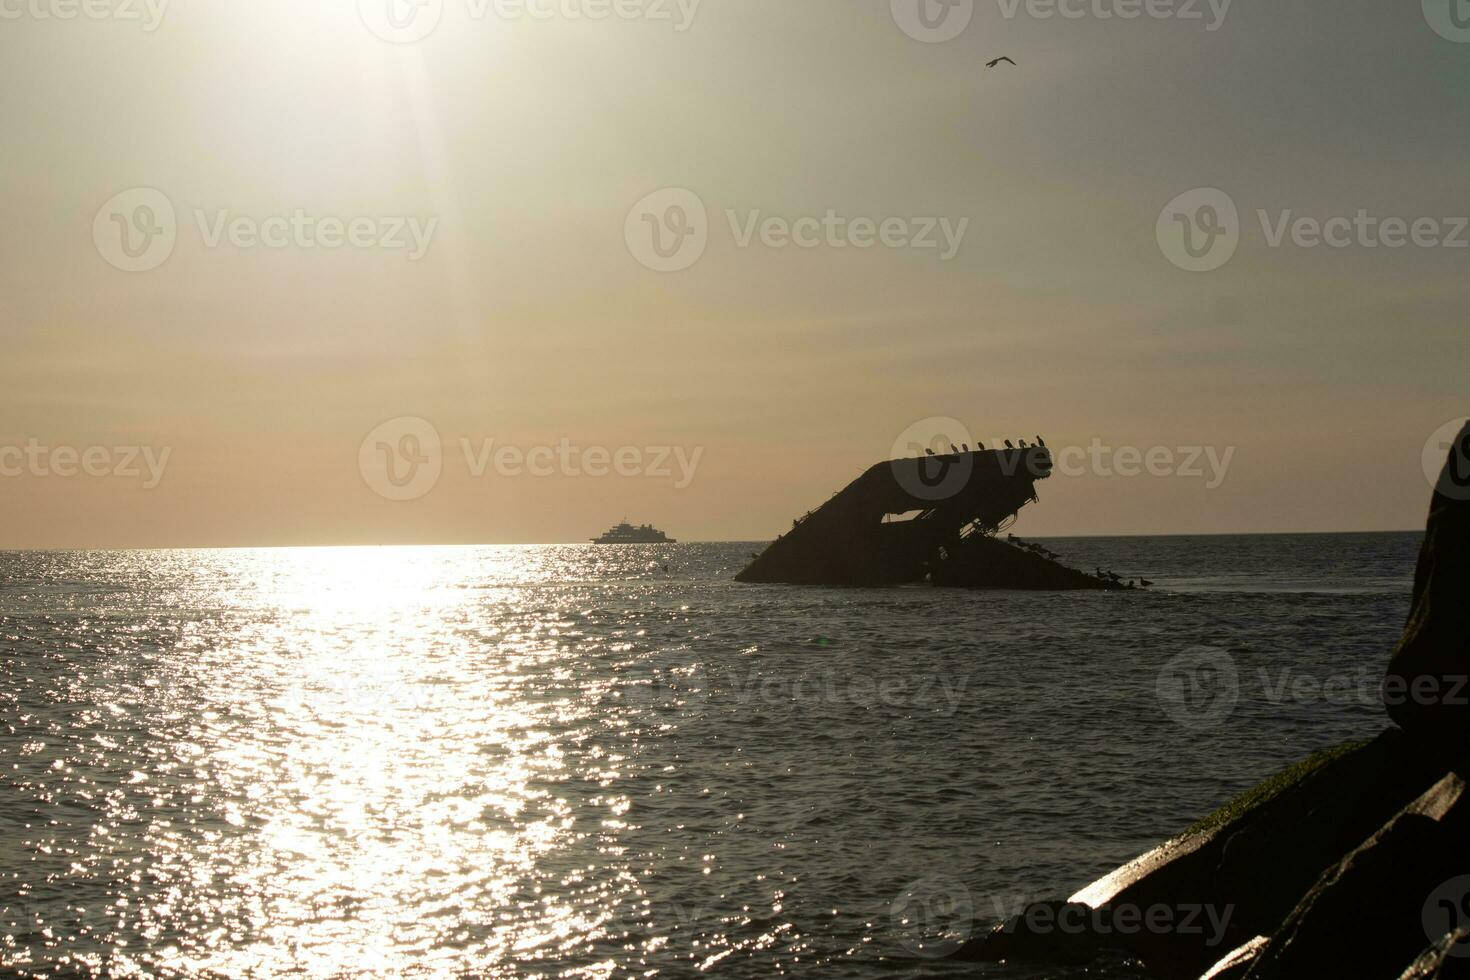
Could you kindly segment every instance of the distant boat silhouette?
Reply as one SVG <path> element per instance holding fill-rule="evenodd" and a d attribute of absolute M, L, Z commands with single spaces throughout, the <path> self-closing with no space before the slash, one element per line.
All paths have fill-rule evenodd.
<path fill-rule="evenodd" d="M 675 539 L 669 538 L 661 531 L 648 524 L 635 527 L 631 525 L 624 518 L 624 521 L 610 529 L 601 536 L 592 540 L 593 544 L 613 545 L 618 544 L 657 544 L 676 543 Z"/>

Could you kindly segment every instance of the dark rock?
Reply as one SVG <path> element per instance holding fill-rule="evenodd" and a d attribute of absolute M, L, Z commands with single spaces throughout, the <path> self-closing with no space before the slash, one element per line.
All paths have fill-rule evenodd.
<path fill-rule="evenodd" d="M 1243 980 L 1257 957 L 1268 941 L 1267 936 L 1257 936 L 1233 950 L 1202 975 L 1200 980 Z"/>
<path fill-rule="evenodd" d="M 1412 608 L 1403 637 L 1393 653 L 1384 685 L 1384 702 L 1391 718 L 1431 747 L 1450 753 L 1465 748 L 1470 724 L 1470 563 L 1470 475 L 1463 471 L 1470 463 L 1470 424 L 1466 425 L 1451 449 L 1431 502 L 1426 531 L 1415 575 Z"/>
<path fill-rule="evenodd" d="M 1425 950 L 1401 976 L 1398 980 L 1467 980 L 1470 976 L 1470 925 L 1445 936 Z"/>
<path fill-rule="evenodd" d="M 1318 877 L 1434 783 L 1445 770 L 1418 752 L 1414 743 L 1400 731 L 1390 729 L 1370 743 L 1307 760 L 1244 795 L 1182 838 L 1168 842 L 1077 893 L 1071 899 L 1093 905 L 1170 908 L 1182 922 L 1186 906 L 1203 905 L 1225 926 L 1224 931 L 1146 930 L 1133 937 L 1128 947 L 1161 976 L 1199 977 L 1230 951 L 1258 935 L 1272 935 Z"/>
<path fill-rule="evenodd" d="M 960 949 L 958 958 L 974 961 L 1080 962 L 1121 949 L 1159 976 L 1211 980 L 1291 980 L 1317 976 L 1417 980 L 1470 977 L 1470 794 L 1464 776 L 1470 761 L 1470 431 L 1462 430 L 1434 495 L 1414 582 L 1413 609 L 1385 679 L 1385 705 L 1398 725 L 1373 741 L 1317 755 L 1254 788 L 1181 835 L 1086 887 L 1067 902 L 1043 903 Z M 1184 928 L 1182 914 L 1204 907 L 1214 929 Z M 1059 928 L 1066 915 L 1080 928 Z"/>
<path fill-rule="evenodd" d="M 1462 776 L 1451 772 L 1330 869 L 1309 891 L 1255 959 L 1247 980 L 1296 980 L 1306 976 L 1397 977 L 1418 960 L 1426 942 L 1436 942 L 1470 918 L 1461 913 L 1463 899 L 1470 899 L 1470 877 L 1462 891 L 1453 880 L 1470 872 L 1470 798 Z M 1447 910 L 1437 908 L 1447 885 L 1455 893 Z M 1443 932 L 1434 924 L 1443 921 Z"/>

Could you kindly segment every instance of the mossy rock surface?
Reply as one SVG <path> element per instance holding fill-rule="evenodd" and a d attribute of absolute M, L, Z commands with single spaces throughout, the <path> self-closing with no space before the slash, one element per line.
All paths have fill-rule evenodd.
<path fill-rule="evenodd" d="M 1147 963 L 1151 971 L 1163 977 L 1198 977 L 1233 949 L 1255 937 L 1272 935 L 1318 878 L 1443 776 L 1444 767 L 1396 728 L 1370 741 L 1349 743 L 1316 753 L 1259 783 L 1161 845 L 1078 892 L 1070 900 L 1093 906 L 1148 908 L 1161 905 L 1173 910 L 1204 905 L 1229 918 L 1223 935 L 1142 932 L 1127 939 L 1127 950 Z"/>
<path fill-rule="evenodd" d="M 1182 837 L 1206 833 L 1243 818 L 1247 814 L 1301 783 L 1329 764 L 1369 746 L 1369 741 L 1354 741 L 1318 752 L 1257 784 L 1210 814 L 1202 818 L 1185 830 Z"/>

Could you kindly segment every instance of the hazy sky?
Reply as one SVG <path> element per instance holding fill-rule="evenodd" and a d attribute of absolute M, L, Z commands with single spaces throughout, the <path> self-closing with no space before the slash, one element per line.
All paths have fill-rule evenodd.
<path fill-rule="evenodd" d="M 0 547 L 559 541 L 587 539 L 626 514 L 684 539 L 766 539 L 891 451 L 916 422 L 953 417 L 979 440 L 1044 435 L 1052 448 L 1104 446 L 1073 474 L 1046 482 L 1018 528 L 1030 535 L 1375 529 L 1419 526 L 1429 498 L 1420 455 L 1436 428 L 1465 414 L 1470 255 L 1470 168 L 1470 38 L 1435 3 L 1218 1 L 1070 0 L 1056 6 L 979 0 L 959 36 L 932 44 L 971 10 L 914 0 L 608 0 L 605 20 L 573 0 L 433 0 L 423 8 L 364 3 L 0 0 L 0 325 Z M 1173 450 L 1170 475 L 1113 474 L 1119 448 Z M 1213 271 L 1195 271 L 1170 234 L 1203 236 L 1213 213 L 1226 234 L 1192 239 Z M 1382 218 L 1421 219 L 1416 245 L 1368 247 L 1395 232 Z M 1289 221 L 1356 217 L 1322 245 Z M 1187 447 L 1209 447 L 1227 468 L 1190 475 Z M 499 447 L 538 451 L 517 467 Z"/>

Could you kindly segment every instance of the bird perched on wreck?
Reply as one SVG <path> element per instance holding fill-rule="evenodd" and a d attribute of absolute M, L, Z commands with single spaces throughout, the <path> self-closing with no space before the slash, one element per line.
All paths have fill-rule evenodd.
<path fill-rule="evenodd" d="M 1036 444 L 1042 448 L 1046 448 L 1046 444 L 1044 440 L 1038 435 L 1036 438 Z"/>
<path fill-rule="evenodd" d="M 1029 448 L 1025 440 L 1021 439 L 1019 442 L 1019 447 L 1023 449 Z"/>
<path fill-rule="evenodd" d="M 1010 440 L 1005 440 L 1004 444 L 1007 449 L 1013 449 L 1015 448 Z"/>

